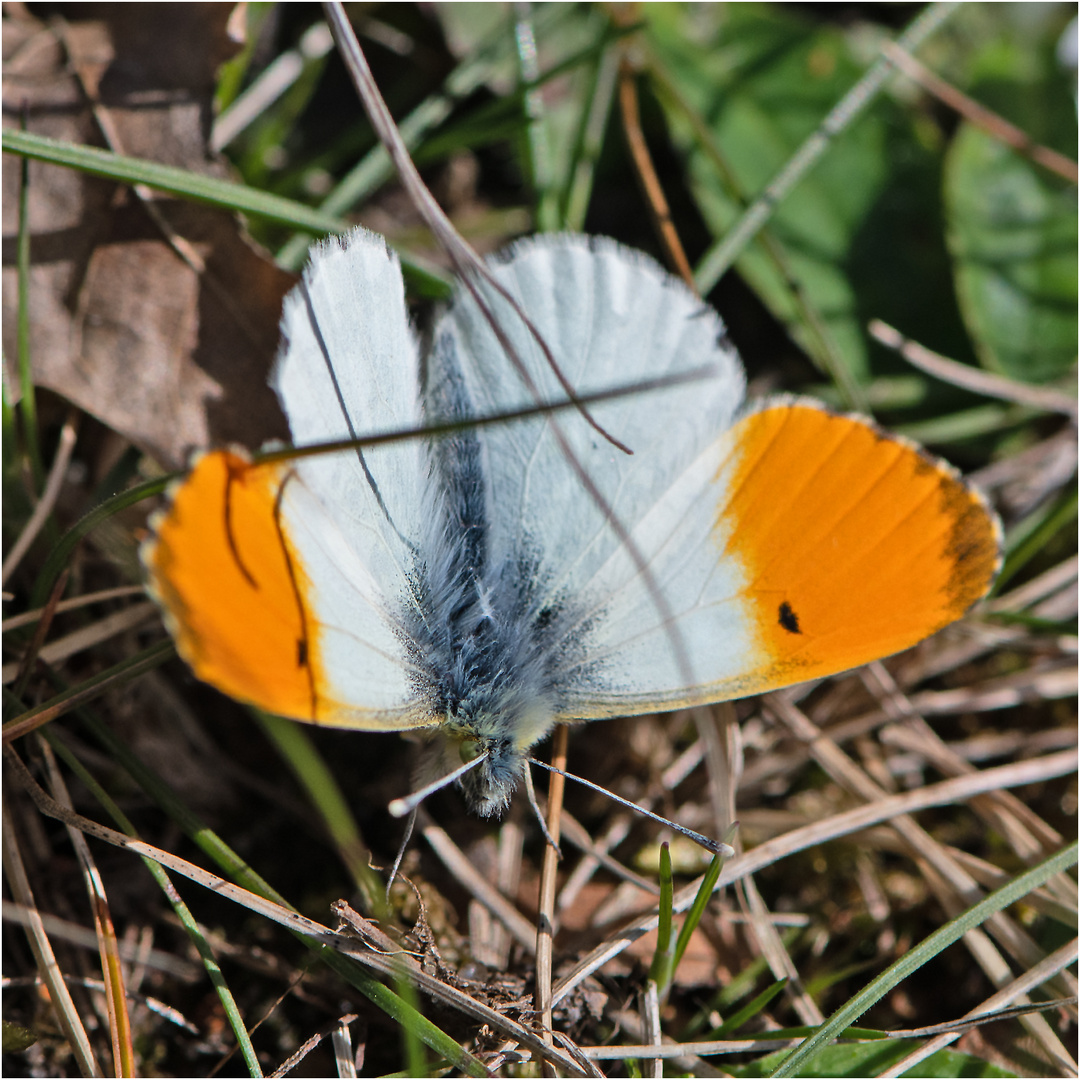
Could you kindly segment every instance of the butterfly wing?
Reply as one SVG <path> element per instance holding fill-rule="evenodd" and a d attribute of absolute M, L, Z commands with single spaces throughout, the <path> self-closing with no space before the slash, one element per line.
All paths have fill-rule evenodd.
<path fill-rule="evenodd" d="M 273 464 L 253 464 L 242 454 L 226 451 L 204 455 L 174 492 L 142 553 L 152 588 L 162 605 L 179 649 L 199 676 L 226 692 L 271 712 L 317 723 L 383 730 L 427 726 L 438 722 L 420 707 L 414 690 L 417 673 L 400 613 L 412 600 L 409 576 L 423 518 L 429 465 L 426 446 L 417 441 Z M 417 354 L 407 315 L 399 265 L 381 237 L 359 230 L 318 247 L 300 285 L 287 297 L 282 318 L 283 341 L 272 378 L 297 446 L 421 424 Z"/>
<path fill-rule="evenodd" d="M 587 718 L 666 709 L 746 696 L 843 671 L 905 649 L 961 617 L 988 590 L 1000 566 L 1001 532 L 995 515 L 953 469 L 907 441 L 889 436 L 859 418 L 833 414 L 810 402 L 780 401 L 745 415 L 715 440 L 632 532 L 633 542 L 647 555 L 649 574 L 668 602 L 668 618 L 659 618 L 649 590 L 624 550 L 616 553 L 588 587 L 602 613 L 586 630 L 593 666 L 565 672 L 573 687 L 565 695 L 567 714 Z"/>
<path fill-rule="evenodd" d="M 571 660 L 557 676 L 560 715 L 566 720 L 609 716 L 732 698 L 832 673 L 905 648 L 958 617 L 989 588 L 999 560 L 999 526 L 978 495 L 966 488 L 949 467 L 861 421 L 788 401 L 740 417 L 743 374 L 716 315 L 652 262 L 612 244 L 549 236 L 521 245 L 492 269 L 500 283 L 522 304 L 576 392 L 585 392 L 710 365 L 713 379 L 594 406 L 598 423 L 635 450 L 628 459 L 577 415 L 527 421 L 482 430 L 492 558 L 536 565 L 545 607 L 564 614 Z M 480 413 L 512 409 L 536 397 L 555 400 L 563 393 L 532 333 L 490 287 L 481 293 L 500 321 L 535 390 L 526 389 L 474 299 L 460 297 L 436 336 Z M 585 491 L 574 462 L 586 472 L 600 499 Z"/>
<path fill-rule="evenodd" d="M 490 267 L 499 284 L 520 304 L 549 348 L 564 377 L 578 394 L 615 389 L 640 381 L 699 372 L 701 379 L 596 404 L 589 408 L 604 430 L 632 449 L 632 456 L 617 448 L 575 411 L 488 427 L 481 430 L 491 561 L 515 560 L 525 548 L 542 552 L 545 603 L 580 591 L 624 542 L 612 520 L 631 527 L 660 500 L 671 482 L 715 435 L 730 424 L 742 400 L 744 381 L 741 365 L 716 313 L 648 258 L 608 241 L 569 235 L 549 235 L 520 243 Z M 566 392 L 533 334 L 501 295 L 481 284 L 481 293 L 521 361 L 525 377 L 516 372 L 480 307 L 463 291 L 437 330 L 433 361 L 449 355 L 452 364 L 431 367 L 435 389 L 446 368 L 455 366 L 476 415 L 490 415 L 544 402 L 566 400 Z M 600 503 L 585 490 L 578 466 L 601 496 Z"/>

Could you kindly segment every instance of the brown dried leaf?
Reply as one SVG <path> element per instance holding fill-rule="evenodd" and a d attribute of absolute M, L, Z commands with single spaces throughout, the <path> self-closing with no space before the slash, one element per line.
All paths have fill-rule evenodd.
<path fill-rule="evenodd" d="M 246 239 L 236 221 L 221 211 L 161 196 L 143 200 L 130 189 L 67 169 L 31 162 L 29 204 L 32 262 L 29 304 L 34 382 L 60 393 L 169 466 L 182 465 L 190 449 L 229 441 L 256 447 L 268 437 L 287 437 L 287 427 L 265 379 L 276 348 L 281 298 L 293 282 Z M 17 9 L 3 22 L 5 123 L 13 123 L 25 103 L 30 131 L 73 142 L 87 143 L 212 175 L 226 173 L 206 150 L 216 70 L 235 48 L 226 33 L 230 4 L 105 5 L 79 7 L 77 21 L 41 24 Z M 4 171 L 3 349 L 9 361 L 15 360 L 16 247 L 19 170 L 10 158 Z"/>

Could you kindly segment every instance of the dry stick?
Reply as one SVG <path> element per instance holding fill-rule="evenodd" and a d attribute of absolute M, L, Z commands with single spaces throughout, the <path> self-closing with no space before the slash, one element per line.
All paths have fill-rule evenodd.
<path fill-rule="evenodd" d="M 943 356 L 904 336 L 901 332 L 879 319 L 873 319 L 868 325 L 868 332 L 883 345 L 900 353 L 902 357 L 914 366 L 945 382 L 984 396 L 993 397 L 1045 411 L 1063 413 L 1074 418 L 1078 415 L 1078 403 L 1076 398 L 1052 389 L 1030 385 L 978 369 Z"/>
<path fill-rule="evenodd" d="M 26 525 L 4 560 L 0 572 L 0 581 L 6 583 L 23 558 L 47 520 L 53 509 L 64 481 L 76 441 L 78 428 L 78 414 L 73 407 L 68 413 L 60 435 L 57 451 L 43 493 Z"/>
<path fill-rule="evenodd" d="M 906 75 L 927 91 L 975 125 L 1026 157 L 1075 185 L 1079 180 L 1077 163 L 1066 156 L 1037 143 L 1022 130 L 962 92 L 927 68 L 896 42 L 886 42 L 881 51 Z"/>
<path fill-rule="evenodd" d="M 624 57 L 620 66 L 619 101 L 624 131 L 639 180 L 652 215 L 654 227 L 665 250 L 669 264 L 696 295 L 697 289 L 692 270 L 671 217 L 670 209 L 657 174 L 641 127 L 635 73 L 628 59 Z"/>
<path fill-rule="evenodd" d="M 536 938 L 536 970 L 535 1011 L 540 1021 L 542 1035 L 546 1041 L 552 1041 L 552 961 L 557 873 L 559 856 L 557 847 L 561 829 L 561 817 L 565 784 L 564 771 L 567 763 L 568 725 L 561 724 L 556 727 L 552 741 L 552 764 L 561 771 L 550 773 L 548 796 L 547 826 L 552 842 L 545 845 L 541 875 Z"/>

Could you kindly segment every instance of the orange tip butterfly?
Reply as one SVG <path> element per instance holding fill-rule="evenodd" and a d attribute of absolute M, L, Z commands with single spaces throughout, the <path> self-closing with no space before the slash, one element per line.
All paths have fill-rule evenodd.
<path fill-rule="evenodd" d="M 257 465 L 235 449 L 204 453 L 157 516 L 141 557 L 179 651 L 200 678 L 237 699 L 298 721 L 376 731 L 424 729 L 440 737 L 439 766 L 482 758 L 457 781 L 480 815 L 501 813 L 522 774 L 529 750 L 553 725 L 717 702 L 840 672 L 906 648 L 961 617 L 990 587 L 1000 563 L 1000 527 L 984 501 L 950 466 L 865 421 L 791 398 L 744 405 L 744 372 L 718 315 L 646 256 L 601 239 L 551 234 L 517 244 L 489 265 L 493 276 L 524 310 L 577 394 L 711 367 L 713 377 L 593 405 L 597 423 L 635 452 L 624 455 L 575 410 L 346 452 Z M 281 346 L 271 378 L 297 446 L 492 415 L 566 397 L 536 337 L 501 293 L 482 281 L 476 286 L 531 381 L 524 382 L 473 295 L 463 289 L 436 327 L 424 364 L 408 318 L 398 260 L 380 237 L 358 230 L 317 246 L 303 278 L 284 303 Z"/>

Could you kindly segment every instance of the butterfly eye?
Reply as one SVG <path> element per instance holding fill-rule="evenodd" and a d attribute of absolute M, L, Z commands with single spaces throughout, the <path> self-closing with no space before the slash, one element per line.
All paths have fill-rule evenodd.
<path fill-rule="evenodd" d="M 468 763 L 473 761 L 481 754 L 482 750 L 479 742 L 474 739 L 463 739 L 459 746 L 459 752 L 463 763 Z"/>

